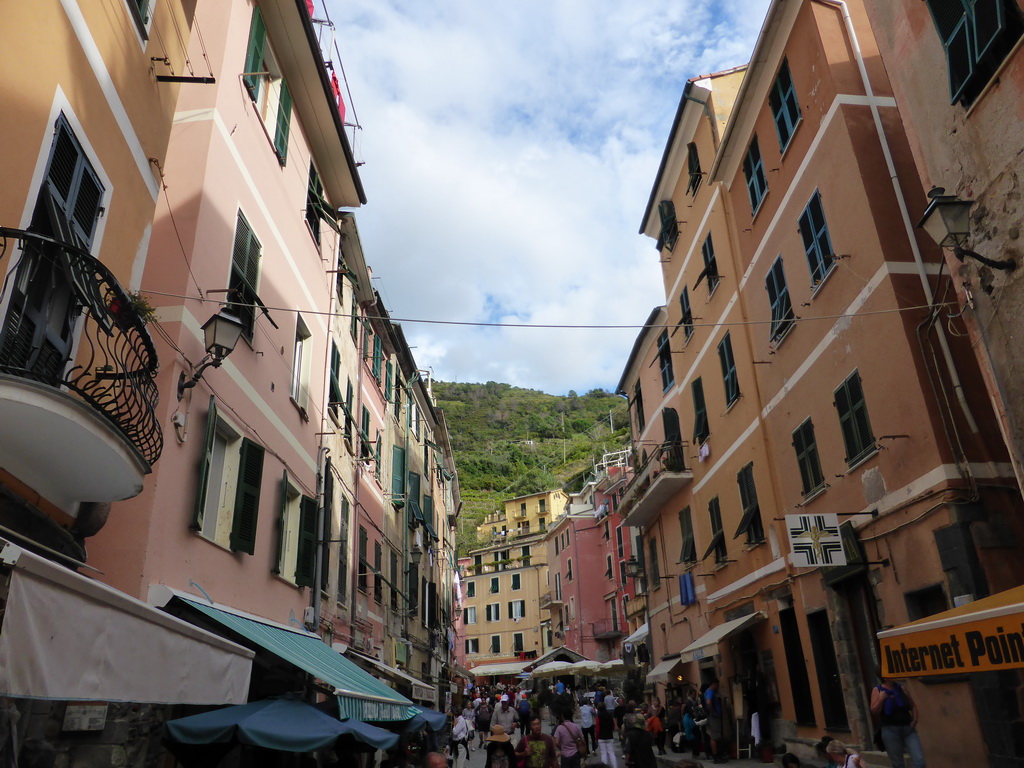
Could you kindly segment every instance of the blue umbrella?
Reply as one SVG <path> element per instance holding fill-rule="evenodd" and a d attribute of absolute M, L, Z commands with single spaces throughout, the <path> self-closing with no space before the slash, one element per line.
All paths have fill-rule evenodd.
<path fill-rule="evenodd" d="M 447 716 L 445 713 L 430 709 L 423 708 L 413 705 L 408 708 L 413 714 L 405 728 L 406 731 L 415 730 L 425 725 L 432 731 L 437 732 L 442 730 L 445 726 L 447 722 Z"/>
<path fill-rule="evenodd" d="M 291 752 L 309 752 L 331 746 L 342 736 L 349 736 L 374 748 L 387 749 L 395 745 L 397 735 L 372 725 L 351 719 L 338 720 L 306 703 L 290 699 L 268 699 L 199 714 L 170 721 L 164 725 L 170 741 L 187 745 L 202 745 L 238 743 Z"/>

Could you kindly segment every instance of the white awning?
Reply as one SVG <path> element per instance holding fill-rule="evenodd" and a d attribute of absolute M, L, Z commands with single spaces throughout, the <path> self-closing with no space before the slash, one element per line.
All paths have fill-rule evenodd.
<path fill-rule="evenodd" d="M 681 660 L 687 662 L 700 659 L 709 656 L 717 655 L 719 642 L 732 634 L 743 630 L 766 617 L 761 611 L 726 622 L 715 627 L 682 650 Z"/>
<path fill-rule="evenodd" d="M 246 703 L 248 693 L 253 652 L 156 609 L 113 588 L 0 539 L 0 565 L 10 569 L 10 586 L 0 634 L 0 695 L 41 699 L 208 705 Z"/>
<path fill-rule="evenodd" d="M 623 641 L 625 643 L 640 643 L 646 640 L 649 632 L 648 623 L 645 622 L 634 632 Z"/>
<path fill-rule="evenodd" d="M 412 692 L 411 698 L 422 701 L 429 701 L 436 704 L 437 696 L 437 690 L 430 684 L 416 678 L 404 671 L 390 666 L 375 658 L 349 649 L 348 654 L 352 657 L 370 664 L 392 677 L 400 680 L 411 686 Z"/>
<path fill-rule="evenodd" d="M 504 662 L 506 663 L 485 664 L 474 667 L 470 671 L 473 677 L 502 676 L 513 676 L 522 673 L 526 666 L 534 662 Z"/>
<path fill-rule="evenodd" d="M 670 658 L 661 660 L 646 676 L 646 682 L 649 684 L 660 683 L 664 684 L 668 682 L 670 676 L 681 663 L 680 657 L 676 655 Z"/>

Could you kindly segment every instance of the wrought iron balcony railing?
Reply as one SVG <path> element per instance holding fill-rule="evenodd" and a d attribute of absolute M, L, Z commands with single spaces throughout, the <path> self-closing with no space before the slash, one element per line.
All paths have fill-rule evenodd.
<path fill-rule="evenodd" d="M 0 306 L 6 309 L 0 327 L 0 373 L 26 378 L 74 394 L 111 422 L 151 466 L 159 458 L 164 441 L 155 411 L 159 396 L 155 379 L 158 369 L 157 355 L 145 324 L 126 292 L 105 265 L 83 249 L 34 232 L 0 227 L 0 270 L 7 273 L 0 290 Z M 3 270 L 2 259 L 15 249 L 18 261 L 8 270 Z"/>
<path fill-rule="evenodd" d="M 627 485 L 619 504 L 619 512 L 627 518 L 630 525 L 644 525 L 649 522 L 650 514 L 659 503 L 664 501 L 663 496 L 692 480 L 692 471 L 686 467 L 684 452 L 687 443 L 680 441 L 668 441 L 653 446 Z M 646 510 L 637 510 L 645 505 L 653 508 Z M 657 488 L 658 493 L 651 493 L 653 488 Z"/>

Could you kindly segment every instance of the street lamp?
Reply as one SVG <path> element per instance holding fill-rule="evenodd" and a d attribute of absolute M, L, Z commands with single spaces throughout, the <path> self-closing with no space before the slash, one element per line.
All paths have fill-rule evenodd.
<path fill-rule="evenodd" d="M 184 371 L 180 374 L 177 390 L 177 397 L 179 401 L 183 398 L 185 390 L 194 387 L 200 380 L 205 370 L 209 367 L 220 367 L 223 361 L 233 350 L 244 328 L 242 322 L 236 317 L 222 310 L 207 320 L 202 327 L 207 355 L 201 360 L 192 377 L 187 380 Z"/>
<path fill-rule="evenodd" d="M 627 576 L 631 578 L 637 578 L 643 575 L 643 570 L 635 555 L 625 562 L 625 571 Z"/>
<path fill-rule="evenodd" d="M 930 201 L 918 226 L 928 234 L 940 248 L 951 249 L 958 260 L 963 261 L 965 257 L 969 257 L 985 265 L 995 269 L 1012 271 L 1017 267 L 1014 259 L 998 260 L 990 259 L 964 247 L 970 235 L 970 209 L 974 201 L 961 200 L 955 195 L 946 195 L 943 188 L 935 187 L 928 194 Z"/>

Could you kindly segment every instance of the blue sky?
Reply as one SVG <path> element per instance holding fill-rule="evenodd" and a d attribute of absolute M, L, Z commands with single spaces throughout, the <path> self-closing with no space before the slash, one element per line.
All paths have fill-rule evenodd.
<path fill-rule="evenodd" d="M 366 257 L 391 316 L 400 319 L 419 366 L 433 369 L 435 378 L 468 382 L 494 380 L 557 394 L 616 386 L 637 329 L 499 328 L 417 323 L 413 320 L 526 323 L 552 325 L 640 325 L 664 297 L 654 243 L 637 233 L 681 91 L 686 79 L 747 62 L 769 0 L 641 0 L 628 4 L 603 0 L 524 0 L 514 3 L 482 3 L 477 0 L 326 0 L 352 96 L 347 120 L 359 117 L 353 145 L 369 203 L 356 213 Z"/>

